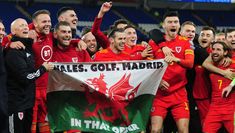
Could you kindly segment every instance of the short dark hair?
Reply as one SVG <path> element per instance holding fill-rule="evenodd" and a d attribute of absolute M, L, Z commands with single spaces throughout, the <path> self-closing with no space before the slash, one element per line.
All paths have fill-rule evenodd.
<path fill-rule="evenodd" d="M 215 29 L 214 28 L 209 26 L 206 26 L 202 28 L 201 31 L 210 30 L 213 32 L 213 36 L 215 37 Z"/>
<path fill-rule="evenodd" d="M 196 25 L 191 21 L 186 21 L 180 26 L 183 27 L 186 25 L 190 25 L 195 27 L 196 29 Z"/>
<path fill-rule="evenodd" d="M 133 25 L 129 24 L 124 28 L 126 31 L 127 28 L 131 28 L 135 29 L 136 27 Z"/>
<path fill-rule="evenodd" d="M 69 10 L 71 10 L 75 11 L 74 8 L 70 7 L 64 7 L 60 8 L 57 12 L 57 17 L 58 19 L 60 15 Z"/>
<path fill-rule="evenodd" d="M 129 22 L 125 19 L 119 19 L 115 21 L 114 24 L 114 28 L 117 28 L 117 25 L 122 24 L 129 24 Z"/>
<path fill-rule="evenodd" d="M 58 30 L 60 26 L 69 26 L 70 28 L 70 24 L 68 22 L 64 21 L 61 21 L 57 23 L 54 28 L 54 31 L 57 31 Z"/>
<path fill-rule="evenodd" d="M 35 20 L 37 16 L 38 16 L 42 14 L 48 14 L 50 17 L 50 12 L 48 10 L 44 9 L 40 10 L 39 10 L 35 12 L 32 16 L 32 19 Z"/>
<path fill-rule="evenodd" d="M 115 38 L 115 33 L 118 32 L 124 32 L 124 29 L 121 29 L 116 28 L 112 29 L 108 35 L 108 38 Z"/>
<path fill-rule="evenodd" d="M 232 32 L 235 31 L 235 28 L 228 28 L 227 30 L 226 28 L 225 36 L 227 39 L 227 34 Z"/>
<path fill-rule="evenodd" d="M 212 48 L 215 44 L 219 44 L 223 46 L 223 50 L 226 51 L 228 51 L 228 54 L 224 56 L 226 57 L 230 57 L 231 59 L 232 56 L 231 49 L 225 42 L 219 41 L 215 41 L 217 42 L 212 42 L 211 44 Z"/>
<path fill-rule="evenodd" d="M 163 16 L 163 21 L 168 17 L 179 17 L 179 15 L 177 11 L 167 11 Z"/>

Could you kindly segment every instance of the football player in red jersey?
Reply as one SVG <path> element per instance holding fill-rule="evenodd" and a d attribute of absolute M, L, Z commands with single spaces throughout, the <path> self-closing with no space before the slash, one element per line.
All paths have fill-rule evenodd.
<path fill-rule="evenodd" d="M 53 56 L 52 58 L 53 62 L 75 62 L 73 63 L 80 62 L 88 62 L 91 60 L 89 55 L 87 51 L 85 50 L 78 50 L 76 46 L 72 45 L 71 44 L 72 35 L 72 31 L 70 26 L 69 23 L 68 23 L 64 21 L 60 21 L 55 27 L 54 32 L 54 37 L 57 41 L 57 43 L 55 47 L 54 45 L 53 52 Z"/>
<path fill-rule="evenodd" d="M 44 62 L 50 62 L 52 61 L 53 47 L 53 35 L 50 31 L 51 27 L 51 23 L 50 12 L 46 10 L 39 10 L 34 13 L 32 17 L 33 21 L 34 29 L 37 33 L 36 38 L 36 42 L 32 45 L 34 56 L 35 54 L 35 67 L 38 68 Z M 38 124 L 40 133 L 49 133 L 50 131 L 48 122 L 46 120 L 47 109 L 46 106 L 46 94 L 48 78 L 48 73 L 45 73 L 45 74 L 36 80 L 36 95 L 35 104 L 33 110 L 33 118 L 32 129 L 32 133 L 35 133 L 37 124 Z"/>
<path fill-rule="evenodd" d="M 163 20 L 163 27 L 165 31 L 165 39 L 166 41 L 164 45 L 168 47 L 174 51 L 173 55 L 165 56 L 161 50 L 162 49 L 154 48 L 155 52 L 155 58 L 165 58 L 165 61 L 170 63 L 164 75 L 158 91 L 155 98 L 152 106 L 151 119 L 151 133 L 157 133 L 161 132 L 163 121 L 169 109 L 170 109 L 175 120 L 178 128 L 178 132 L 183 133 L 188 133 L 189 115 L 189 110 L 188 105 L 187 94 L 185 89 L 185 85 L 187 81 L 185 73 L 186 73 L 186 68 L 193 68 L 194 55 L 193 51 L 190 47 L 190 44 L 187 38 L 179 36 L 178 33 L 180 26 L 178 14 L 179 13 L 171 11 L 173 12 L 168 12 L 164 15 Z M 155 44 L 150 46 L 156 46 Z"/>
<path fill-rule="evenodd" d="M 224 126 L 229 133 L 234 133 L 234 121 L 235 101 L 235 93 L 233 92 L 229 95 L 227 97 L 223 97 L 222 94 L 224 88 L 230 84 L 231 80 L 228 79 L 220 75 L 214 73 L 210 73 L 210 78 L 212 86 L 212 94 L 210 107 L 205 120 L 203 127 L 203 132 L 208 133 L 216 133 L 220 128 L 220 127 Z M 224 63 L 225 57 L 231 56 L 230 49 L 224 42 L 215 42 L 213 43 L 212 44 L 212 52 L 211 57 L 215 66 L 219 67 L 221 69 L 225 69 L 230 68 L 235 69 L 235 65 L 233 61 L 227 68 L 223 66 L 223 61 Z"/>
<path fill-rule="evenodd" d="M 109 35 L 110 47 L 107 47 L 109 48 L 97 52 L 94 57 L 94 61 L 115 61 L 130 60 L 131 58 L 130 54 L 123 51 L 125 47 L 126 38 L 126 34 L 123 29 L 113 29 Z"/>
<path fill-rule="evenodd" d="M 137 46 L 136 44 L 137 40 L 137 36 L 135 28 L 133 26 L 125 24 L 125 27 L 121 28 L 114 27 L 114 29 L 125 29 L 126 35 L 126 41 L 124 47 L 124 52 L 130 54 L 133 61 L 134 60 L 141 60 L 146 58 L 146 57 L 151 55 L 151 48 L 149 47 L 145 48 L 145 47 L 139 45 Z M 106 35 L 105 35 L 100 31 L 100 27 L 103 17 L 107 11 L 108 12 L 111 8 L 112 6 L 112 2 L 106 2 L 104 3 L 103 3 L 97 16 L 92 27 L 92 33 L 96 38 L 98 43 L 104 48 L 109 46 L 110 44 L 110 42 Z M 148 53 L 148 55 L 145 54 Z M 122 26 L 124 26 L 123 24 Z"/>

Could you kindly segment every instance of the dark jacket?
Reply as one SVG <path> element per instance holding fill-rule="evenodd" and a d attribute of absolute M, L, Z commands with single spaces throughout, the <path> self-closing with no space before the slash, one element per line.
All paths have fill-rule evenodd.
<path fill-rule="evenodd" d="M 7 74 L 7 81 L 8 103 L 8 114 L 10 114 L 28 109 L 33 107 L 34 105 L 35 93 L 35 80 L 39 77 L 44 73 L 46 72 L 46 70 L 44 66 L 39 67 L 36 71 L 35 69 L 33 52 L 32 54 L 32 48 L 33 40 L 31 39 L 25 38 L 21 38 L 13 36 L 12 40 L 10 41 L 14 42 L 16 41 L 20 41 L 27 47 L 24 49 L 19 49 L 21 50 L 13 49 L 9 49 L 6 53 L 5 59 Z"/>
<path fill-rule="evenodd" d="M 8 126 L 8 122 L 7 105 L 7 98 L 6 81 L 6 72 L 4 63 L 3 52 L 3 48 L 4 47 L 0 46 L 0 118 L 1 122 L 0 127 L 0 133 L 7 133 Z"/>

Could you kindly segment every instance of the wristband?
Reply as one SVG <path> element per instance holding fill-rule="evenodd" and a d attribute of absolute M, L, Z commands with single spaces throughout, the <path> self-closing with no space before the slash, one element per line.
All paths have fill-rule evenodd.
<path fill-rule="evenodd" d="M 235 84 L 235 77 L 230 84 L 232 86 L 234 86 Z"/>

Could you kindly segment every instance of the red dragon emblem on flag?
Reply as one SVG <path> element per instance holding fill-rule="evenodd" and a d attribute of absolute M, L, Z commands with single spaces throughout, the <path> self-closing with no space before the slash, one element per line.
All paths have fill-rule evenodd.
<path fill-rule="evenodd" d="M 98 91 L 97 93 L 96 91 L 92 92 L 86 91 L 86 97 L 88 101 L 89 105 L 87 106 L 91 107 L 85 111 L 84 114 L 87 117 L 98 117 L 98 113 L 102 119 L 111 122 L 117 121 L 122 122 L 118 124 L 120 124 L 127 125 L 125 124 L 130 124 L 130 122 L 128 118 L 128 113 L 126 109 L 126 107 L 130 101 L 131 100 L 136 96 L 138 89 L 141 83 L 135 88 L 129 84 L 129 82 L 131 74 L 128 75 L 124 74 L 120 80 L 109 88 L 107 88 L 107 84 L 104 80 L 105 75 L 101 73 L 99 77 L 100 78 L 96 78 L 88 79 L 85 81 L 88 85 L 93 87 L 94 89 Z M 106 96 L 101 96 L 100 92 L 101 93 L 105 95 Z"/>

